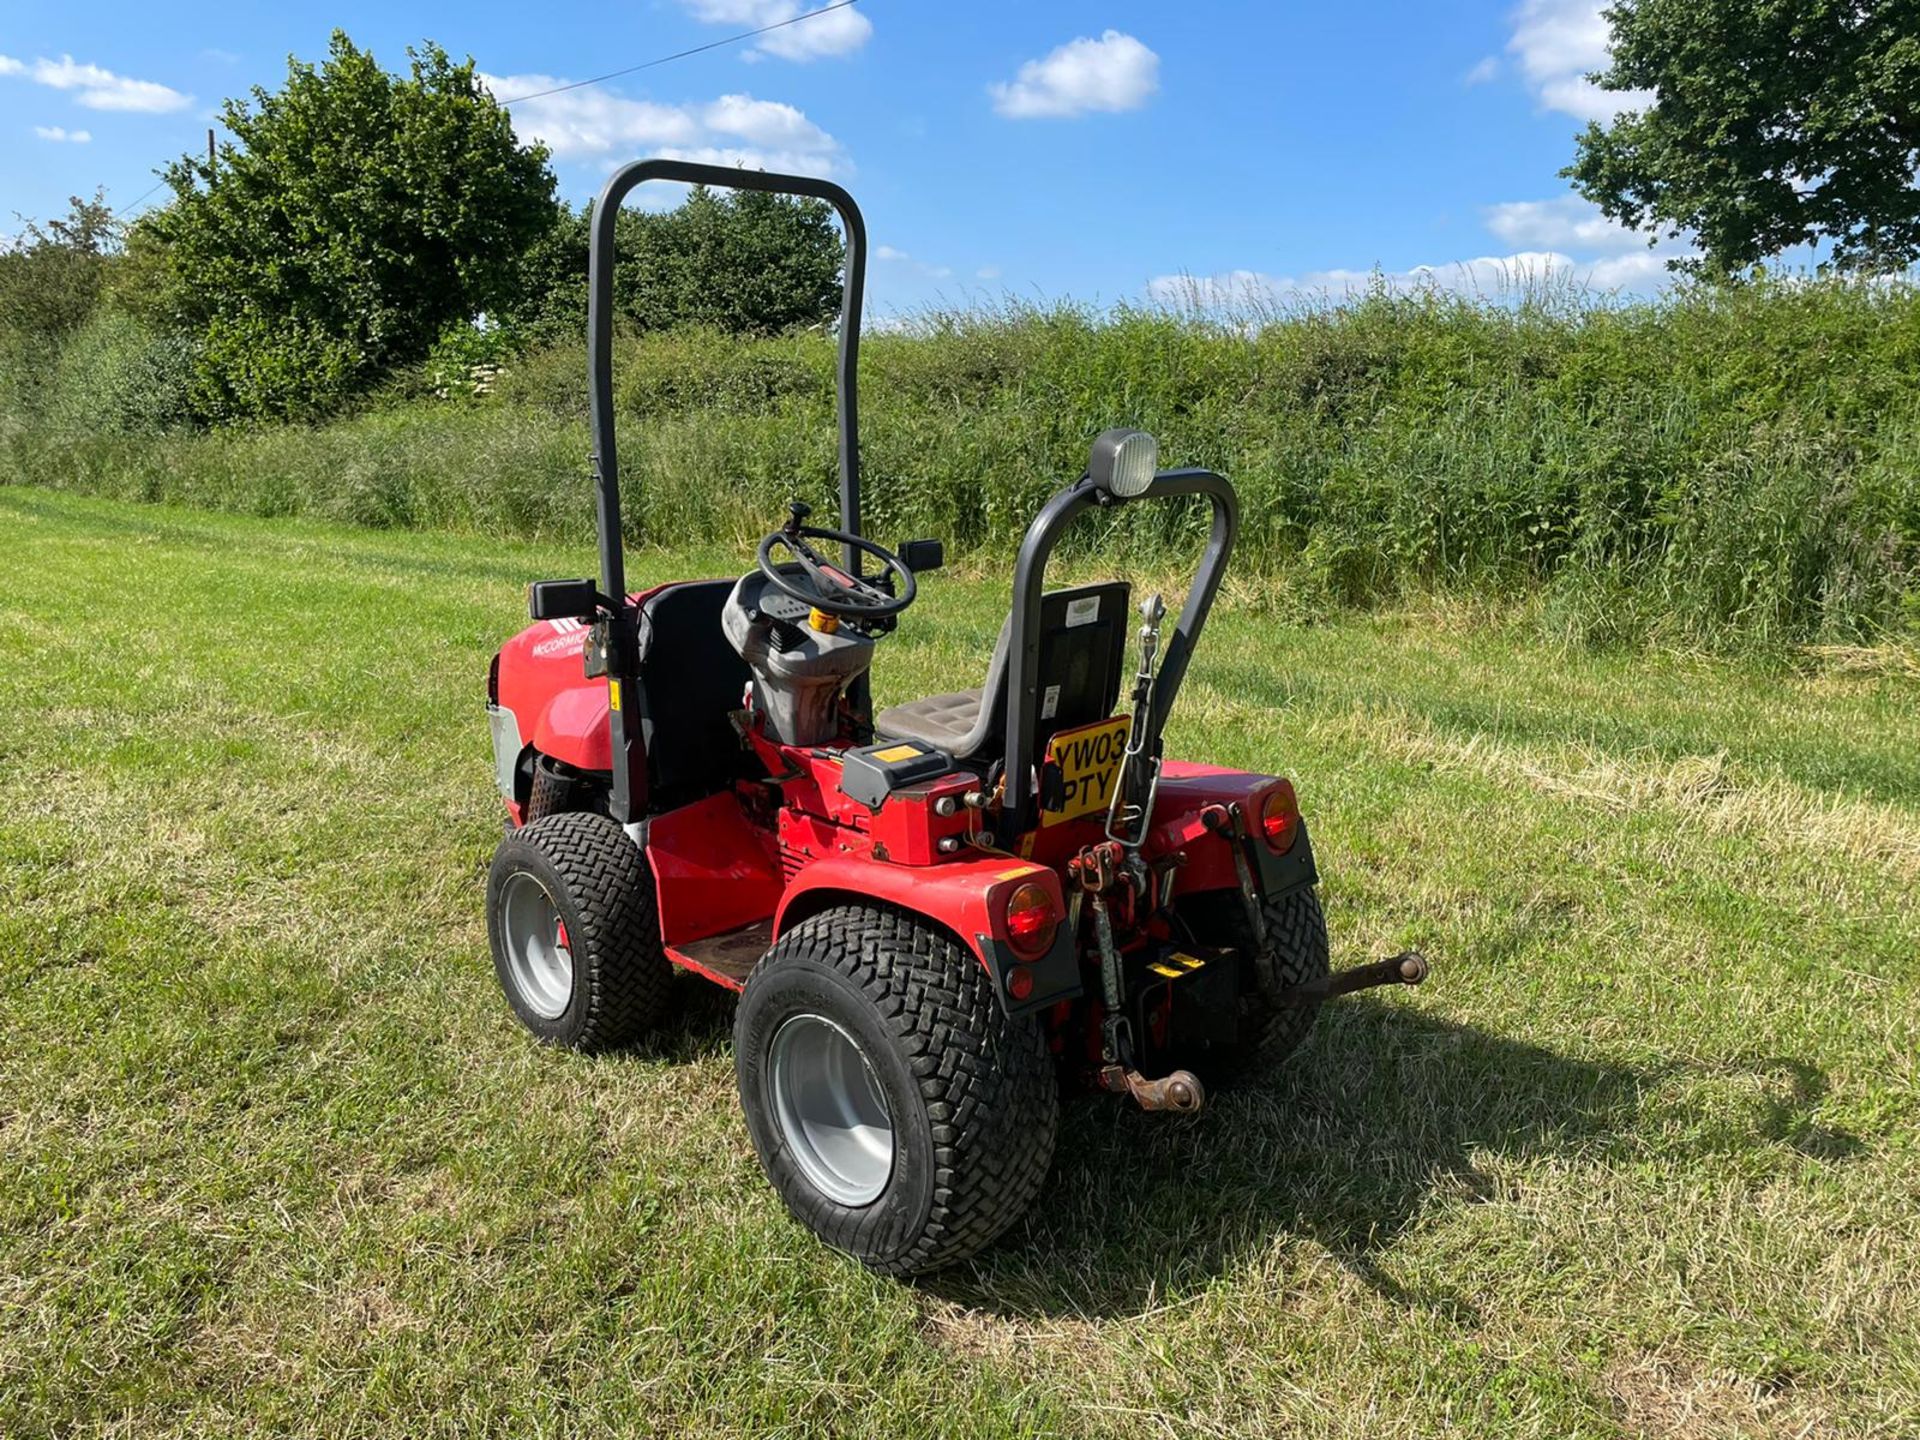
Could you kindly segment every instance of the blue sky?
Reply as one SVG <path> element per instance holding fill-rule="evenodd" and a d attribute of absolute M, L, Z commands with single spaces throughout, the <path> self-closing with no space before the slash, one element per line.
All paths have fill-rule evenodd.
<path fill-rule="evenodd" d="M 864 0 L 751 41 L 513 108 L 517 129 L 548 142 L 564 194 L 585 200 L 615 163 L 655 152 L 792 168 L 842 179 L 863 203 L 874 245 L 873 301 L 881 313 L 999 293 L 1105 302 L 1193 296 L 1214 301 L 1346 285 L 1374 270 L 1487 289 L 1514 272 L 1563 267 L 1603 288 L 1653 289 L 1664 281 L 1663 258 L 1571 197 L 1559 176 L 1580 126 L 1620 104 L 1580 78 L 1604 61 L 1605 28 L 1590 0 L 1327 3 L 949 0 Z M 153 185 L 158 164 L 204 142 L 221 97 L 282 80 L 287 55 L 318 59 L 336 25 L 398 69 L 407 45 L 427 36 L 478 61 L 504 100 L 800 14 L 822 0 L 643 0 L 596 6 L 291 0 L 273 5 L 7 0 L 0 36 L 0 233 L 104 184 L 111 202 L 131 208 Z"/>

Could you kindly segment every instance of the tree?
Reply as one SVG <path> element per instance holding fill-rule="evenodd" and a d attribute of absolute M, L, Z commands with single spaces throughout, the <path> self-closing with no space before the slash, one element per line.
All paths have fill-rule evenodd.
<path fill-rule="evenodd" d="M 0 252 L 0 330 L 37 340 L 58 341 L 79 327 L 94 311 L 113 256 L 119 247 L 122 229 L 100 191 L 91 201 L 71 196 L 68 216 L 41 224 L 28 222 L 14 247 Z"/>
<path fill-rule="evenodd" d="M 823 202 L 754 191 L 713 191 L 697 186 L 681 206 L 668 212 L 623 211 L 616 226 L 615 306 L 623 320 L 641 329 L 661 329 L 698 323 L 734 333 L 767 334 L 829 322 L 837 315 L 844 247 L 830 209 Z M 502 305 L 499 318 L 542 333 L 578 334 L 585 317 L 590 207 L 575 212 L 562 206 L 554 227 L 526 253 L 517 294 Z"/>
<path fill-rule="evenodd" d="M 1612 65 L 1593 79 L 1606 91 L 1651 91 L 1650 106 L 1586 128 L 1566 176 L 1609 216 L 1633 228 L 1694 233 L 1703 257 L 1684 266 L 1705 274 L 1735 274 L 1799 244 L 1829 242 L 1834 267 L 1867 272 L 1903 268 L 1920 255 L 1920 192 L 1914 181 L 1920 158 L 1920 0 L 1620 0 L 1606 12 L 1612 31 Z"/>
<path fill-rule="evenodd" d="M 553 180 L 543 147 L 518 144 L 507 114 L 481 86 L 471 60 L 456 65 L 436 44 L 409 51 L 411 76 L 392 76 L 337 30 L 319 68 L 291 60 L 284 88 L 225 103 L 222 120 L 235 139 L 221 148 L 217 162 L 186 156 L 167 171 L 176 199 L 153 223 L 172 272 L 169 306 L 175 319 L 204 332 L 200 402 L 212 416 L 310 414 L 371 383 L 392 366 L 419 360 L 448 323 L 490 308 L 506 296 L 524 249 L 554 223 Z"/>

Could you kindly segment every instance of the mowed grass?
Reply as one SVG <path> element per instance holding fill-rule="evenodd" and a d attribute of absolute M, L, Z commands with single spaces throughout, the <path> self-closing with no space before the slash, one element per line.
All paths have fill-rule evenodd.
<path fill-rule="evenodd" d="M 915 1286 L 878 1279 L 812 1241 L 763 1184 L 736 1109 L 724 1001 L 686 981 L 684 1017 L 649 1047 L 598 1061 L 539 1049 L 511 1021 L 486 958 L 481 881 L 500 823 L 480 705 L 487 655 L 520 622 L 526 580 L 588 568 L 581 551 L 216 516 L 8 489 L 0 494 L 0 1431 L 0 1435 L 1435 1435 L 1911 1435 L 1920 1431 L 1920 900 L 1920 685 L 1897 654 L 1789 671 L 1542 650 L 1497 616 L 1413 610 L 1307 630 L 1279 624 L 1255 588 L 1223 600 L 1170 733 L 1177 754 L 1292 773 L 1314 824 L 1338 962 L 1418 944 L 1437 966 L 1423 990 L 1342 1001 L 1283 1072 L 1188 1121 L 1143 1115 L 1103 1098 L 1069 1103 L 1055 1172 L 1033 1214 L 976 1263 Z M 980 666 L 1005 605 L 1005 576 L 937 576 L 879 661 L 881 698 L 949 687 Z M 744 555 L 642 556 L 636 577 L 737 572 Z"/>

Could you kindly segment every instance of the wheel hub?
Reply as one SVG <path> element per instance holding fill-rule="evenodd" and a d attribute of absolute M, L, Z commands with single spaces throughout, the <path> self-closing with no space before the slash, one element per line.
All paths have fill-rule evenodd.
<path fill-rule="evenodd" d="M 570 938 L 551 896 L 534 876 L 523 871 L 510 877 L 501 894 L 501 928 L 511 981 L 528 1008 L 545 1020 L 558 1019 L 567 1009 L 572 997 L 574 966 Z"/>
<path fill-rule="evenodd" d="M 873 1070 L 849 1032 L 824 1016 L 808 1013 L 791 1016 L 776 1030 L 770 1049 L 767 1072 L 773 1115 L 788 1149 L 811 1184 L 837 1202 L 850 1208 L 871 1204 L 885 1189 L 894 1166 L 894 1124 Z"/>

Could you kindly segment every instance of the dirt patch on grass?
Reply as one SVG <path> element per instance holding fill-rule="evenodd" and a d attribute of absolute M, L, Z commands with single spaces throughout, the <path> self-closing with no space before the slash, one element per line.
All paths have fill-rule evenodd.
<path fill-rule="evenodd" d="M 1628 1433 L 1651 1440 L 1743 1440 L 1810 1439 L 1835 1433 L 1832 1413 L 1815 1398 L 1791 1387 L 1776 1389 L 1725 1375 L 1702 1373 L 1666 1358 L 1646 1358 L 1614 1365 L 1604 1374 L 1605 1386 Z"/>

